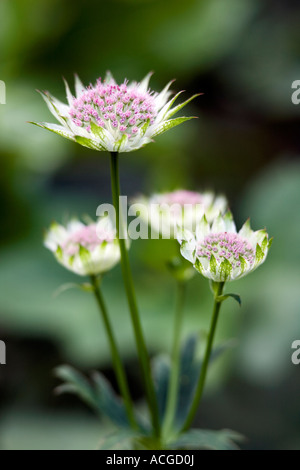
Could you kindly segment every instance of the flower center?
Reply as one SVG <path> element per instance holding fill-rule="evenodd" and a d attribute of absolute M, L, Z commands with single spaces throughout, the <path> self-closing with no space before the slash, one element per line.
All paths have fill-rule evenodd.
<path fill-rule="evenodd" d="M 255 253 L 253 248 L 247 240 L 235 233 L 226 233 L 221 233 L 211 234 L 205 237 L 203 241 L 197 246 L 197 256 L 207 258 L 210 260 L 213 255 L 219 263 L 226 259 L 231 263 L 233 268 L 238 267 L 242 264 L 238 258 L 242 257 L 252 265 L 255 258 Z"/>
<path fill-rule="evenodd" d="M 86 226 L 71 234 L 67 239 L 62 246 L 63 250 L 70 256 L 77 254 L 79 251 L 79 247 L 82 246 L 88 250 L 92 251 L 98 246 L 105 241 L 110 243 L 113 239 L 113 235 L 105 230 L 97 228 L 97 224 L 91 224 L 93 225 Z"/>
<path fill-rule="evenodd" d="M 148 92 L 141 92 L 137 86 L 133 87 L 127 87 L 127 80 L 121 85 L 106 83 L 102 83 L 100 78 L 95 87 L 90 86 L 83 92 L 79 98 L 74 98 L 70 111 L 70 115 L 76 126 L 83 127 L 90 133 L 92 123 L 113 133 L 116 138 L 121 138 L 125 133 L 130 138 L 138 133 L 139 129 L 149 120 L 152 125 L 157 114 L 155 103 L 155 95 Z"/>

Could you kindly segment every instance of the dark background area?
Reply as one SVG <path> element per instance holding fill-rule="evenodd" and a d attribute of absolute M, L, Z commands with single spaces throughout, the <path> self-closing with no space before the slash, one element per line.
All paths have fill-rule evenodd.
<path fill-rule="evenodd" d="M 266 226 L 275 241 L 267 261 L 256 273 L 230 286 L 243 297 L 242 309 L 227 301 L 220 323 L 218 342 L 236 336 L 239 344 L 212 368 L 208 389 L 197 422 L 198 426 L 212 429 L 233 428 L 249 438 L 242 447 L 249 449 L 300 449 L 300 367 L 291 363 L 291 343 L 300 336 L 299 280 L 300 196 L 300 107 L 292 104 L 292 82 L 300 79 L 300 5 L 296 0 L 185 0 L 118 0 L 85 2 L 61 0 L 1 0 L 0 5 L 0 79 L 6 82 L 6 105 L 0 105 L 0 198 L 1 210 L 0 253 L 0 338 L 7 344 L 7 366 L 0 366 L 0 449 L 95 448 L 102 434 L 108 432 L 108 424 L 99 421 L 74 397 L 54 397 L 52 368 L 64 362 L 70 363 L 84 371 L 99 368 L 113 381 L 107 345 L 93 300 L 85 293 L 72 290 L 53 298 L 53 293 L 63 283 L 76 281 L 75 276 L 59 267 L 42 245 L 43 230 L 54 219 L 62 221 L 69 215 L 96 214 L 97 205 L 110 200 L 109 161 L 107 154 L 91 151 L 29 125 L 26 120 L 55 122 L 35 89 L 45 89 L 65 101 L 62 76 L 72 84 L 75 71 L 86 85 L 111 70 L 117 80 L 141 80 L 151 69 L 155 72 L 150 83 L 152 89 L 159 90 L 171 79 L 176 78 L 173 91 L 186 90 L 185 96 L 204 93 L 185 109 L 185 114 L 200 117 L 165 134 L 143 149 L 121 156 L 122 191 L 129 196 L 183 188 L 195 190 L 211 189 L 227 195 L 239 227 L 249 215 L 254 229 Z M 143 325 L 151 354 L 169 350 L 175 287 L 164 268 L 163 254 L 168 251 L 166 242 L 137 241 L 130 249 Z M 136 400 L 142 396 L 130 323 L 119 270 L 117 266 L 104 280 L 104 290 Z M 211 299 L 207 281 L 197 276 L 190 282 L 185 321 L 185 332 L 207 329 L 211 306 Z"/>

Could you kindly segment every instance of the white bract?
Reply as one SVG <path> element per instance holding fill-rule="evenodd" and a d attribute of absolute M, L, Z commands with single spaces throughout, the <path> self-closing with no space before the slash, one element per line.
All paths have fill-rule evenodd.
<path fill-rule="evenodd" d="M 202 193 L 185 190 L 175 190 L 177 191 L 155 194 L 148 198 L 142 196 L 132 201 L 139 205 L 140 216 L 148 223 L 154 233 L 161 234 L 163 238 L 176 238 L 176 230 L 187 229 L 191 231 L 195 230 L 196 226 L 205 214 L 208 221 L 214 220 L 219 213 L 224 214 L 228 207 L 228 202 L 224 196 L 217 196 L 211 192 L 206 192 Z"/>
<path fill-rule="evenodd" d="M 181 253 L 183 257 L 192 263 L 195 269 L 205 277 L 216 282 L 222 282 L 236 280 L 248 274 L 262 264 L 265 260 L 272 242 L 265 230 L 252 231 L 249 220 L 245 223 L 238 233 L 231 213 L 229 211 L 223 216 L 219 215 L 211 225 L 204 216 L 193 233 L 187 230 L 182 230 L 178 236 L 178 240 L 181 246 Z"/>
<path fill-rule="evenodd" d="M 45 237 L 44 244 L 49 250 L 53 252 L 58 262 L 71 271 L 81 276 L 96 275 L 106 272 L 116 265 L 120 259 L 120 253 L 118 241 L 110 219 L 104 217 L 97 223 L 93 223 L 86 225 L 78 220 L 72 220 L 65 227 L 56 223 L 52 224 Z"/>
<path fill-rule="evenodd" d="M 159 93 L 151 92 L 148 87 L 151 73 L 146 76 L 140 83 L 124 81 L 121 85 L 117 84 L 109 72 L 104 81 L 98 80 L 96 84 L 85 88 L 77 76 L 75 78 L 75 86 L 76 96 L 73 96 L 67 83 L 65 81 L 68 104 L 63 103 L 54 97 L 48 92 L 41 93 L 49 109 L 60 125 L 48 123 L 32 123 L 42 128 L 46 129 L 94 150 L 114 152 L 129 152 L 140 148 L 151 142 L 153 138 L 186 121 L 193 117 L 182 117 L 171 119 L 177 112 L 198 95 L 193 96 L 184 102 L 172 108 L 173 104 L 182 92 L 177 93 L 170 101 L 171 92 L 169 90 L 172 81 Z"/>

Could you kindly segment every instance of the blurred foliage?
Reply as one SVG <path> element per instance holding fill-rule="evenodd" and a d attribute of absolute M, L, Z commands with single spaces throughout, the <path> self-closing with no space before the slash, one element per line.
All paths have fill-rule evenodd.
<path fill-rule="evenodd" d="M 90 416 L 58 411 L 56 415 L 38 407 L 48 403 L 42 386 L 52 367 L 65 360 L 85 369 L 110 367 L 108 348 L 93 299 L 87 294 L 74 290 L 53 298 L 52 294 L 62 284 L 76 279 L 57 264 L 42 245 L 42 232 L 54 218 L 61 221 L 69 215 L 88 213 L 94 217 L 97 205 L 110 199 L 108 156 L 87 150 L 27 124 L 29 120 L 48 121 L 53 119 L 35 89 L 47 89 L 64 100 L 63 75 L 71 82 L 76 71 L 87 84 L 110 69 L 117 79 L 140 79 L 150 70 L 155 70 L 150 86 L 157 91 L 175 76 L 174 92 L 185 88 L 187 96 L 195 92 L 204 92 L 186 111 L 200 118 L 166 134 L 142 150 L 121 157 L 122 191 L 130 196 L 139 193 L 179 188 L 200 189 L 212 188 L 229 196 L 231 206 L 240 224 L 250 215 L 254 228 L 266 227 L 275 240 L 268 261 L 257 272 L 235 284 L 233 289 L 242 295 L 242 312 L 232 300 L 225 303 L 217 340 L 239 336 L 239 347 L 215 367 L 210 385 L 226 382 L 229 371 L 250 387 L 257 387 L 253 402 L 262 390 L 274 391 L 297 373 L 290 360 L 290 344 L 300 337 L 298 289 L 299 283 L 299 220 L 300 148 L 299 139 L 300 107 L 291 104 L 291 82 L 300 78 L 299 55 L 300 51 L 299 6 L 298 0 L 226 0 L 164 0 L 119 0 L 82 2 L 63 0 L 0 0 L 0 77 L 7 85 L 7 105 L 0 105 L 0 201 L 2 212 L 0 239 L 0 338 L 12 338 L 12 351 L 8 351 L 9 364 L 0 377 L 0 408 L 8 408 L 0 428 L 0 445 L 4 448 L 92 448 L 99 428 Z M 130 249 L 143 325 L 151 352 L 168 351 L 175 294 L 175 285 L 164 265 L 177 249 L 171 242 L 137 241 Z M 119 268 L 115 268 L 104 280 L 105 295 L 122 352 L 132 371 L 136 369 L 134 344 Z M 206 330 L 212 301 L 207 282 L 198 276 L 189 282 L 184 336 L 189 330 Z M 299 417 L 293 421 L 291 412 L 284 408 L 286 437 L 276 442 L 287 448 L 299 444 Z M 36 341 L 52 345 L 49 362 L 43 348 L 37 362 L 34 352 L 39 351 Z M 241 408 L 232 427 L 247 435 Z M 20 341 L 26 341 L 22 374 L 19 367 Z M 257 447 L 265 443 L 258 424 L 254 431 Z M 212 406 L 208 428 L 216 419 Z M 289 388 L 282 393 L 288 403 Z M 264 412 L 256 419 L 263 424 Z M 6 407 L 15 400 L 14 408 Z"/>

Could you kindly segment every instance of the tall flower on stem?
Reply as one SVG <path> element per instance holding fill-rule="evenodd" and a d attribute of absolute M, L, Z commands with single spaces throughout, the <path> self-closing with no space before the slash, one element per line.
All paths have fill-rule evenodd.
<path fill-rule="evenodd" d="M 141 196 L 135 198 L 133 202 L 139 206 L 141 216 L 151 229 L 151 233 L 162 236 L 162 238 L 169 238 L 174 239 L 178 230 L 181 231 L 187 228 L 194 230 L 204 215 L 211 223 L 219 213 L 225 213 L 228 206 L 228 202 L 224 196 L 217 196 L 212 192 L 198 192 L 181 189 L 172 192 L 156 193 L 149 197 Z M 187 263 L 180 255 L 168 260 L 169 271 L 175 279 L 177 287 L 172 349 L 171 352 L 171 366 L 170 377 L 168 387 L 166 411 L 163 426 L 163 437 L 167 438 L 171 431 L 176 411 L 178 397 L 179 379 L 179 363 L 181 336 L 186 288 L 187 281 L 192 277 L 195 272 L 192 266 L 188 263 Z M 176 248 L 179 251 L 178 245 L 175 238 Z"/>
<path fill-rule="evenodd" d="M 46 234 L 44 244 L 49 250 L 53 252 L 58 262 L 68 269 L 81 276 L 89 276 L 91 283 L 91 289 L 94 294 L 101 313 L 104 325 L 109 342 L 114 367 L 119 387 L 123 398 L 128 420 L 133 428 L 137 428 L 132 401 L 125 372 L 105 303 L 100 285 L 101 276 L 119 262 L 120 258 L 120 251 L 117 240 L 115 238 L 115 230 L 112 225 L 111 221 L 107 218 L 103 218 L 97 223 L 84 224 L 78 220 L 72 220 L 65 227 L 54 222 Z"/>
<path fill-rule="evenodd" d="M 134 82 L 130 83 L 126 80 L 119 86 L 109 72 L 103 82 L 100 78 L 96 84 L 85 88 L 77 76 L 75 82 L 76 96 L 73 96 L 67 84 L 66 89 L 68 104 L 64 104 L 47 92 L 42 95 L 52 113 L 60 124 L 38 123 L 32 123 L 94 150 L 111 152 L 111 180 L 113 201 L 116 212 L 116 233 L 120 249 L 123 278 L 131 316 L 139 358 L 143 374 L 147 398 L 152 420 L 153 434 L 158 439 L 160 435 L 160 423 L 156 397 L 152 378 L 149 358 L 141 326 L 137 305 L 127 249 L 122 231 L 124 226 L 120 221 L 120 206 L 119 153 L 136 150 L 151 142 L 153 138 L 186 121 L 193 117 L 180 117 L 172 119 L 173 116 L 198 95 L 193 96 L 184 102 L 173 107 L 174 103 L 182 92 L 177 93 L 172 99 L 169 89 L 172 81 L 159 93 L 152 92 L 148 87 L 151 74 L 147 75 L 140 83 Z"/>
<path fill-rule="evenodd" d="M 223 294 L 225 283 L 238 279 L 253 271 L 265 261 L 272 242 L 265 230 L 253 231 L 248 220 L 238 233 L 231 212 L 228 211 L 224 216 L 219 215 L 213 223 L 209 224 L 204 216 L 194 233 L 185 230 L 179 235 L 178 240 L 181 246 L 181 255 L 193 264 L 194 268 L 211 282 L 211 286 L 214 296 L 214 306 L 208 338 L 200 375 L 191 407 L 182 430 L 186 431 L 191 425 L 197 411 L 203 392 L 216 329 L 222 302 L 231 296 L 240 302 L 239 295 L 229 293 Z"/>
<path fill-rule="evenodd" d="M 42 128 L 46 129 L 94 150 L 114 152 L 130 152 L 138 149 L 153 141 L 153 138 L 182 123 L 194 117 L 182 117 L 170 119 L 188 103 L 198 95 L 193 96 L 184 102 L 171 108 L 182 92 L 177 93 L 170 101 L 171 92 L 169 91 L 172 81 L 159 93 L 155 93 L 148 88 L 151 72 L 140 83 L 124 81 L 119 86 L 109 72 L 103 81 L 99 79 L 95 84 L 85 88 L 76 75 L 75 82 L 76 96 L 73 96 L 67 83 L 65 81 L 68 104 L 63 103 L 54 97 L 48 92 L 41 93 L 49 109 L 60 125 L 48 123 L 32 123 Z"/>

